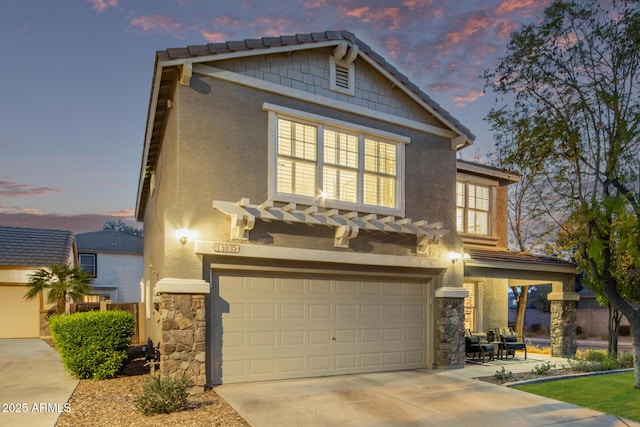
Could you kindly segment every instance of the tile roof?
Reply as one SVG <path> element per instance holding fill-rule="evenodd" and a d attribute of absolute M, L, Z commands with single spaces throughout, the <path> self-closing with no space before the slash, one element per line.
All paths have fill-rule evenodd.
<path fill-rule="evenodd" d="M 75 260 L 74 245 L 74 236 L 71 231 L 15 227 L 0 226 L 0 266 L 15 266 L 44 267 L 51 263 L 62 264 Z"/>
<path fill-rule="evenodd" d="M 143 251 L 143 238 L 125 232 L 109 230 L 100 231 L 77 234 L 76 239 L 78 251 L 80 253 L 90 251 L 101 252 L 136 254 L 142 255 Z"/>
<path fill-rule="evenodd" d="M 472 258 L 470 260 L 496 262 L 514 262 L 521 263 L 544 266 L 577 267 L 575 263 L 568 262 L 557 258 L 536 255 L 528 253 L 504 250 L 469 248 L 465 248 L 465 254 L 468 254 Z"/>

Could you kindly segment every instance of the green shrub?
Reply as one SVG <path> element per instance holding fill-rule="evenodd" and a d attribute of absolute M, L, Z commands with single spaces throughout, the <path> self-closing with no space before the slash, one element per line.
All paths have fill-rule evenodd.
<path fill-rule="evenodd" d="M 633 353 L 624 353 L 619 355 L 618 361 L 621 369 L 632 368 L 634 367 L 634 360 Z"/>
<path fill-rule="evenodd" d="M 532 374 L 544 375 L 546 374 L 552 369 L 556 367 L 556 365 L 554 362 L 553 365 L 550 361 L 546 361 L 548 362 L 538 365 L 536 365 L 531 371 Z"/>
<path fill-rule="evenodd" d="M 504 367 L 504 365 L 500 370 L 496 371 L 495 374 L 496 379 L 500 380 L 501 381 L 507 381 L 511 379 L 513 375 L 514 374 L 510 371 L 506 371 Z"/>
<path fill-rule="evenodd" d="M 633 354 L 621 354 L 618 359 L 608 356 L 606 352 L 601 350 L 588 350 L 584 352 L 578 352 L 574 358 L 568 359 L 569 365 L 578 372 L 589 372 L 604 371 L 630 367 L 633 367 Z"/>
<path fill-rule="evenodd" d="M 189 394 L 189 390 L 193 385 L 191 381 L 184 376 L 178 378 L 170 377 L 160 378 L 154 375 L 150 375 L 145 381 L 143 388 L 143 394 L 135 400 L 136 407 L 145 415 L 166 414 L 180 410 L 186 405 Z"/>
<path fill-rule="evenodd" d="M 53 340 L 60 354 L 64 366 L 76 379 L 102 379 L 113 377 L 122 367 L 128 356 L 127 351 L 133 334 L 134 320 L 130 313 L 122 311 L 115 311 L 99 312 L 93 311 L 82 313 L 57 315 L 50 318 L 49 323 Z"/>

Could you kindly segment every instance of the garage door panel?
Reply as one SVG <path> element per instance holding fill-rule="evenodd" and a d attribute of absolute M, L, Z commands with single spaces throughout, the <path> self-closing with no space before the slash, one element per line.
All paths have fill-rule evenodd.
<path fill-rule="evenodd" d="M 23 298 L 28 289 L 26 286 L 18 285 L 10 285 L 8 286 L 0 286 L 0 338 L 28 338 L 39 337 L 40 332 L 39 303 L 39 299 L 26 300 Z"/>
<path fill-rule="evenodd" d="M 426 367 L 426 314 L 426 285 L 413 283 L 291 278 L 219 276 L 219 297 L 230 305 L 229 312 L 218 313 L 222 318 L 222 379 L 224 383 L 305 377 Z"/>

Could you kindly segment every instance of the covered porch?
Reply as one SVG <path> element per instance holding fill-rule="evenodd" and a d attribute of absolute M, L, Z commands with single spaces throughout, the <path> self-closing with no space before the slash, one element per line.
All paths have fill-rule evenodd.
<path fill-rule="evenodd" d="M 576 313 L 579 296 L 575 289 L 576 265 L 553 258 L 543 257 L 525 253 L 469 247 L 465 247 L 464 270 L 464 287 L 470 294 L 465 300 L 465 328 L 477 333 L 483 333 L 508 328 L 508 289 L 513 286 L 552 285 L 552 292 L 547 296 L 551 303 L 550 324 L 550 334 L 552 357 L 567 357 L 575 354 L 577 349 L 576 326 Z"/>

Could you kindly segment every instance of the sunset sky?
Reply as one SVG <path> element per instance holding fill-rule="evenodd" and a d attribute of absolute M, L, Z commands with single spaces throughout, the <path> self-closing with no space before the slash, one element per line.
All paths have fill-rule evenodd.
<path fill-rule="evenodd" d="M 494 104 L 494 96 L 483 94 L 482 72 L 495 66 L 498 57 L 504 55 L 509 33 L 540 17 L 549 0 L 297 0 L 0 0 L 0 161 L 0 224 L 73 229 L 77 232 L 90 231 L 107 219 L 133 220 L 155 51 L 168 48 L 261 37 L 346 29 L 371 46 L 478 136 L 475 145 L 463 151 L 463 159 L 483 159 L 492 147 L 491 136 L 483 119 Z"/>

